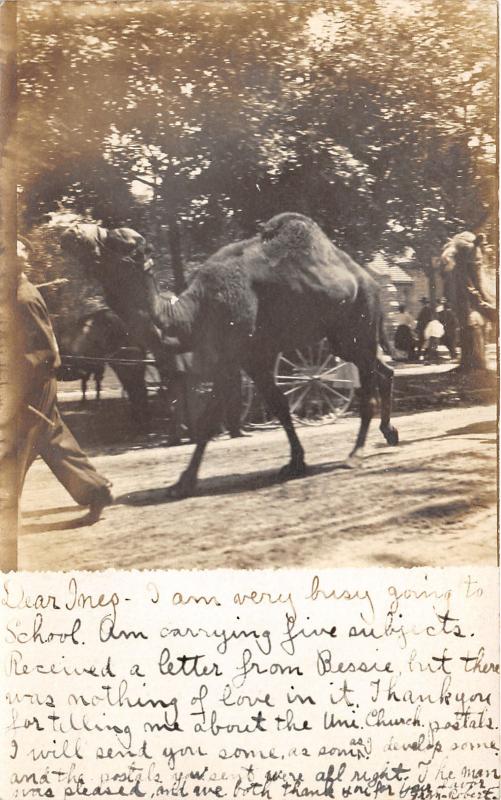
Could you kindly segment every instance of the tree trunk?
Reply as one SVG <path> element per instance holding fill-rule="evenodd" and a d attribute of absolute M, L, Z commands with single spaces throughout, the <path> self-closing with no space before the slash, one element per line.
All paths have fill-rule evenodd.
<path fill-rule="evenodd" d="M 2 190 L 2 213 L 0 219 L 0 264 L 2 279 L 0 298 L 0 325 L 2 337 L 2 350 L 0 358 L 0 376 L 2 384 L 10 388 L 2 396 L 2 435 L 0 441 L 1 468 L 0 473 L 0 496 L 2 500 L 2 540 L 0 544 L 0 570 L 17 570 L 18 479 L 17 447 L 21 434 L 16 425 L 17 416 L 22 409 L 21 402 L 22 395 L 19 368 L 23 361 L 19 332 L 22 327 L 15 324 L 14 308 L 17 288 L 18 262 L 16 254 L 16 140 L 12 134 L 15 121 L 16 95 L 16 3 L 5 3 L 0 6 L 0 42 L 2 49 L 2 79 L 1 83 L 2 123 L 0 130 L 0 147 L 2 154 L 0 161 L 0 175 Z"/>
<path fill-rule="evenodd" d="M 170 214 L 168 217 L 168 233 L 171 261 L 174 277 L 174 290 L 177 295 L 182 293 L 186 287 L 182 257 L 181 246 L 181 236 L 179 223 L 176 214 Z"/>
<path fill-rule="evenodd" d="M 437 302 L 436 281 L 435 271 L 432 266 L 428 268 L 427 273 L 429 292 L 429 297 L 431 309 L 433 313 L 433 316 L 435 316 Z"/>
<path fill-rule="evenodd" d="M 460 329 L 461 363 L 461 368 L 466 371 L 483 370 L 487 369 L 485 353 L 485 349 L 484 332 L 482 327 L 478 325 L 470 326 L 466 325 Z"/>
<path fill-rule="evenodd" d="M 485 350 L 485 322 L 479 312 L 473 308 L 463 277 L 454 270 L 452 283 L 449 287 L 449 292 L 452 288 L 451 296 L 452 306 L 458 319 L 459 329 L 459 341 L 461 349 L 461 369 L 468 371 L 487 369 Z M 478 322 L 472 325 L 476 316 Z"/>

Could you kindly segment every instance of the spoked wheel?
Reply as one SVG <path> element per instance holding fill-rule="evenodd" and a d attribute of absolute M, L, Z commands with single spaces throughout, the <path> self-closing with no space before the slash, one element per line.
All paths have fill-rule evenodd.
<path fill-rule="evenodd" d="M 278 355 L 275 367 L 275 376 L 276 382 L 288 400 L 291 413 L 296 420 L 307 425 L 321 425 L 333 421 L 343 414 L 349 407 L 353 398 L 355 389 L 359 386 L 357 369 L 353 364 L 343 361 L 332 354 L 327 340 L 323 339 L 317 344 Z"/>

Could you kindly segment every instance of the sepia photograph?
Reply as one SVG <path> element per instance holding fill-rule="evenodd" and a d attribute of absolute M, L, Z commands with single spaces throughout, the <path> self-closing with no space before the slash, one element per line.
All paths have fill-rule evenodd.
<path fill-rule="evenodd" d="M 497 565 L 497 538 L 497 3 L 489 0 L 24 0 L 17 7 L 17 121 L 14 134 L 17 178 L 13 390 L 14 436 L 1 457 L 19 503 L 16 570 L 396 567 Z"/>
<path fill-rule="evenodd" d="M 491 0 L 0 0 L 0 520 L 1 600 L 0 800 L 79 797 L 352 798 L 431 800 L 499 797 L 498 282 L 498 4 Z"/>

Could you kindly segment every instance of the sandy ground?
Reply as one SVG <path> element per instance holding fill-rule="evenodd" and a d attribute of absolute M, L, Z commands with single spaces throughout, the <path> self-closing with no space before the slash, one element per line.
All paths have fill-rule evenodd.
<path fill-rule="evenodd" d="M 306 479 L 277 483 L 277 470 L 287 459 L 286 438 L 281 430 L 257 432 L 249 439 L 220 439 L 208 445 L 197 496 L 176 503 L 166 500 L 163 489 L 177 478 L 191 451 L 191 445 L 176 448 L 150 447 L 96 457 L 93 463 L 113 481 L 116 501 L 92 527 L 81 523 L 85 511 L 75 506 L 41 460 L 29 472 L 22 502 L 22 526 L 19 543 L 19 569 L 52 570 L 120 568 L 233 568 L 383 566 L 496 564 L 496 409 L 492 405 L 424 412 L 396 418 L 402 443 L 396 448 L 387 447 L 375 424 L 371 427 L 365 468 L 355 472 L 344 469 L 342 460 L 348 452 L 358 426 L 356 418 L 344 418 L 329 426 L 299 429 L 310 470 Z"/>

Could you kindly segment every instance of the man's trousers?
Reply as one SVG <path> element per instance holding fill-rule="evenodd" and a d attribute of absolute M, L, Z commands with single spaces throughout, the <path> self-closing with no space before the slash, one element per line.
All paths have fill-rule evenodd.
<path fill-rule="evenodd" d="M 40 455 L 60 482 L 78 504 L 85 506 L 90 504 L 99 490 L 109 485 L 109 481 L 97 472 L 62 419 L 57 406 L 57 381 L 53 378 L 43 384 L 35 399 L 31 399 L 31 405 L 53 423 L 50 424 L 29 408 L 23 408 L 19 416 L 17 442 L 17 460 L 18 492 L 20 496 L 27 472 L 37 455 Z"/>

